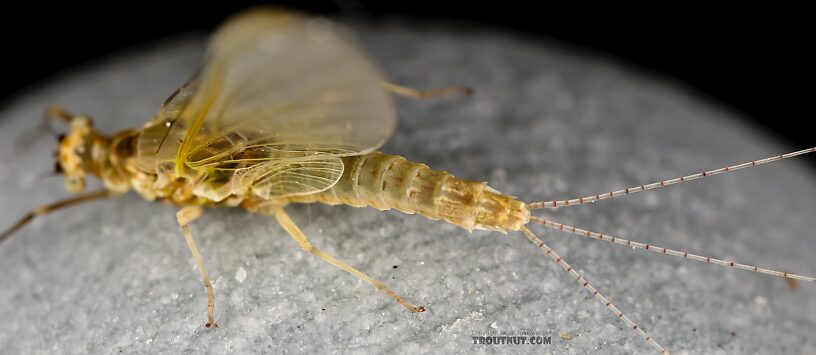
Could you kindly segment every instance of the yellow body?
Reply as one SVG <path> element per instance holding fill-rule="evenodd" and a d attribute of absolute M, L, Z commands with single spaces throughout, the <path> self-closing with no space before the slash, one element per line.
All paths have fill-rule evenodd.
<path fill-rule="evenodd" d="M 486 183 L 459 179 L 447 172 L 434 170 L 423 164 L 411 162 L 400 156 L 374 152 L 365 155 L 343 158 L 344 172 L 338 183 L 328 190 L 310 195 L 291 197 L 292 202 L 319 202 L 331 205 L 344 204 L 357 207 L 369 206 L 382 210 L 394 209 L 410 214 L 417 213 L 433 220 L 442 220 L 469 230 L 476 229 L 487 229 L 499 231 L 518 231 L 530 220 L 530 213 L 526 204 L 509 196 L 503 195 L 488 187 Z"/>
<path fill-rule="evenodd" d="M 403 157 L 376 152 L 342 158 L 343 170 L 336 184 L 325 190 L 309 194 L 267 199 L 254 194 L 251 186 L 240 194 L 232 194 L 218 200 L 196 195 L 197 191 L 209 191 L 215 188 L 210 180 L 200 179 L 173 178 L 173 169 L 163 173 L 142 171 L 136 166 L 133 143 L 142 131 L 127 130 L 108 138 L 92 130 L 89 119 L 83 118 L 83 129 L 74 131 L 61 142 L 61 160 L 67 176 L 81 176 L 88 172 L 97 176 L 110 191 L 125 192 L 132 188 L 146 199 L 162 201 L 176 206 L 237 206 L 256 212 L 272 215 L 274 210 L 291 202 L 300 203 L 320 202 L 330 205 L 344 204 L 356 207 L 372 207 L 381 210 L 395 209 L 410 214 L 417 213 L 433 220 L 442 220 L 468 230 L 486 229 L 504 232 L 521 230 L 530 220 L 530 213 L 526 204 L 492 189 L 485 183 L 459 179 L 444 171 L 433 170 L 423 164 L 411 162 Z M 237 183 L 238 174 L 232 173 L 231 177 L 220 183 L 229 191 L 232 184 Z M 199 188 L 198 184 L 208 184 L 206 189 Z"/>

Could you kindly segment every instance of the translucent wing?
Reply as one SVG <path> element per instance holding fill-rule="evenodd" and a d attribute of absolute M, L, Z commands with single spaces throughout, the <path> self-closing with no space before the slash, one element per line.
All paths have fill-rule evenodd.
<path fill-rule="evenodd" d="M 341 157 L 366 153 L 379 147 L 391 133 L 396 122 L 391 97 L 383 90 L 381 74 L 346 38 L 336 26 L 324 20 L 307 18 L 294 13 L 264 9 L 243 14 L 230 21 L 215 34 L 208 49 L 204 69 L 197 77 L 171 97 L 156 118 L 146 126 L 137 143 L 137 166 L 146 172 L 174 170 L 175 175 L 200 180 L 225 180 L 221 185 L 206 188 L 223 190 L 215 197 L 248 188 L 263 197 L 286 196 L 318 192 L 332 187 L 343 172 Z"/>

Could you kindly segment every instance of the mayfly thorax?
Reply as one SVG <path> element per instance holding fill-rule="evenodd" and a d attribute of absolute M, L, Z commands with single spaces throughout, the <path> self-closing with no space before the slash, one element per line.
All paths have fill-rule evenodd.
<path fill-rule="evenodd" d="M 214 291 L 188 225 L 201 215 L 204 207 L 237 207 L 274 217 L 302 249 L 325 261 L 375 286 L 412 312 L 424 312 L 424 306 L 413 305 L 371 277 L 315 247 L 283 209 L 290 203 L 340 204 L 413 213 L 471 230 L 479 229 L 524 235 L 615 315 L 659 352 L 668 352 L 646 332 L 622 312 L 527 227 L 532 223 L 577 235 L 684 258 L 778 276 L 790 280 L 816 281 L 814 278 L 684 252 L 632 241 L 563 224 L 532 215 L 532 210 L 581 205 L 764 164 L 816 151 L 812 148 L 691 175 L 580 198 L 527 203 L 494 190 L 485 183 L 460 179 L 446 172 L 377 151 L 394 129 L 396 119 L 391 96 L 430 97 L 454 93 L 469 94 L 469 88 L 453 87 L 422 91 L 392 84 L 370 63 L 337 26 L 293 13 L 271 9 L 259 9 L 237 16 L 222 27 L 211 39 L 202 72 L 166 100 L 158 114 L 144 126 L 107 136 L 95 131 L 90 117 L 73 115 L 55 107 L 49 110 L 49 117 L 67 122 L 70 132 L 60 139 L 57 158 L 67 191 L 78 193 L 74 197 L 36 208 L 0 236 L 1 242 L 34 218 L 62 208 L 134 190 L 148 200 L 180 207 L 177 218 L 206 288 L 208 299 L 206 327 L 216 326 Z M 86 175 L 98 177 L 105 189 L 84 193 Z"/>

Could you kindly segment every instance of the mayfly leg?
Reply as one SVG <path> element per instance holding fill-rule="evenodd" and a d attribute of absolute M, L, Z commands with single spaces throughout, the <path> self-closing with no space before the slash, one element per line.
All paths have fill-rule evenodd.
<path fill-rule="evenodd" d="M 0 242 L 2 242 L 10 237 L 14 233 L 37 217 L 43 216 L 61 209 L 77 205 L 84 202 L 88 202 L 111 196 L 111 192 L 107 190 L 101 190 L 93 192 L 85 193 L 81 194 L 49 204 L 38 207 L 34 209 L 25 215 L 7 230 L 0 234 Z"/>
<path fill-rule="evenodd" d="M 214 319 L 214 291 L 209 277 L 206 272 L 203 262 L 188 226 L 188 224 L 201 216 L 203 209 L 201 206 L 188 206 L 181 209 L 177 214 L 177 221 L 184 234 L 187 243 L 198 269 L 207 292 L 208 305 L 207 309 L 208 321 L 204 327 L 219 327 Z"/>
<path fill-rule="evenodd" d="M 425 99 L 423 98 L 432 98 L 458 94 L 469 96 L 473 94 L 473 88 L 466 86 L 457 86 L 445 87 L 423 90 L 399 85 L 385 81 L 383 81 L 382 84 L 385 90 L 393 94 L 408 97 Z"/>
<path fill-rule="evenodd" d="M 309 242 L 308 238 L 289 217 L 281 207 L 275 211 L 275 217 L 280 224 L 302 249 L 319 257 L 325 261 L 347 272 L 372 285 L 397 301 L 412 313 L 418 313 L 426 311 L 423 306 L 413 306 L 384 285 L 384 284 L 378 281 L 345 263 L 316 248 Z"/>

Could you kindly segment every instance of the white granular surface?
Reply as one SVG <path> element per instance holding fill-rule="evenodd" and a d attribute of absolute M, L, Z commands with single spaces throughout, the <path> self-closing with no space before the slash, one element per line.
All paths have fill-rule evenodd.
<path fill-rule="evenodd" d="M 369 285 L 301 251 L 272 219 L 238 210 L 211 210 L 191 226 L 215 285 L 219 330 L 204 330 L 206 297 L 171 207 L 147 202 L 133 195 L 77 207 L 37 220 L 0 246 L 0 352 L 9 354 L 150 352 L 179 353 L 329 352 L 336 353 L 470 353 L 474 352 L 615 353 L 645 352 L 652 350 L 520 234 L 470 233 L 442 223 L 395 212 L 313 205 L 290 207 L 291 214 L 317 246 L 381 280 L 410 301 L 427 306 L 427 313 L 413 315 Z M 419 101 L 399 99 L 399 128 L 383 149 L 469 179 L 487 181 L 496 189 L 529 201 L 585 196 L 780 153 L 798 147 L 785 147 L 722 108 L 674 84 L 589 53 L 574 53 L 542 42 L 487 30 L 395 22 L 358 28 L 364 46 L 396 82 L 422 87 L 470 83 L 477 91 L 473 97 Z M 816 287 L 804 283 L 796 293 L 780 279 L 626 248 L 534 227 L 539 235 L 663 345 L 675 353 L 816 353 Z M 815 173 L 796 160 L 587 206 L 545 212 L 552 219 L 625 238 L 808 275 L 816 274 L 814 238 L 816 201 Z M 40 177 L 51 168 L 55 142 L 47 135 L 22 147 L 16 142 L 36 125 L 47 103 L 57 103 L 75 112 L 92 114 L 104 132 L 139 125 L 152 115 L 167 95 L 194 71 L 204 42 L 196 36 L 176 38 L 104 59 L 20 95 L 0 112 L 0 225 L 7 226 L 33 206 L 65 196 L 60 179 Z M 473 333 L 525 331 L 551 336 L 550 345 L 473 345 Z"/>

